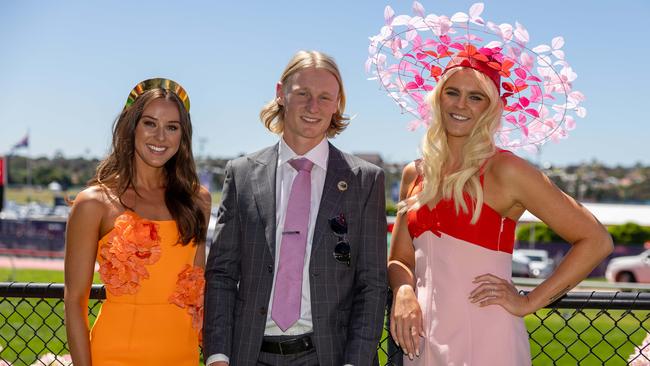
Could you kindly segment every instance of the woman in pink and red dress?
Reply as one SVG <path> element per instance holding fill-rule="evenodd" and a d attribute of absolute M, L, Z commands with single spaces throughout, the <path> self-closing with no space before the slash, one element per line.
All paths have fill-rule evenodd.
<path fill-rule="evenodd" d="M 490 136 L 500 118 L 501 108 L 497 90 L 489 77 L 471 67 L 457 67 L 447 71 L 434 92 L 433 107 L 439 119 L 430 126 L 423 149 L 423 160 L 406 166 L 402 177 L 403 208 L 396 220 L 389 259 L 389 281 L 395 297 L 391 316 L 391 333 L 408 357 L 423 365 L 530 365 L 529 343 L 522 317 L 547 305 L 566 293 L 588 275 L 612 250 L 611 238 L 601 224 L 585 209 L 557 188 L 539 171 L 524 160 L 507 151 L 495 148 Z M 516 222 L 526 209 L 541 219 L 573 246 L 552 275 L 527 295 L 520 295 L 511 282 L 511 260 Z"/>
<path fill-rule="evenodd" d="M 542 87 L 542 77 L 528 77 L 534 70 L 526 65 L 524 58 L 513 58 L 500 47 L 481 47 L 470 44 L 479 38 L 456 38 L 471 26 L 471 17 L 480 19 L 475 8 L 470 14 L 467 27 L 431 40 L 419 39 L 406 31 L 406 39 L 394 40 L 401 35 L 395 31 L 382 33 L 393 37 L 393 42 L 385 41 L 393 55 L 404 55 L 401 63 L 392 69 L 388 68 L 377 73 L 388 90 L 391 86 L 390 71 L 399 70 L 395 85 L 412 73 L 417 75 L 396 92 L 402 95 L 421 89 L 432 92 L 425 103 L 430 110 L 428 129 L 422 145 L 422 159 L 408 165 L 403 171 L 400 208 L 393 232 L 388 265 L 389 280 L 394 296 L 391 317 L 391 334 L 405 353 L 405 363 L 423 365 L 529 365 L 531 361 L 528 337 L 522 317 L 547 305 L 562 296 L 588 275 L 612 250 L 611 239 L 604 227 L 582 206 L 558 189 L 537 169 L 511 152 L 496 148 L 495 139 L 504 111 L 512 112 L 514 121 L 527 121 L 524 112 L 539 119 L 544 106 L 523 110 L 537 95 L 522 100 L 521 93 L 527 88 Z M 526 295 L 520 294 L 511 282 L 511 262 L 516 221 L 528 209 L 573 246 L 551 276 Z M 399 47 L 413 41 L 412 57 Z M 435 65 L 443 56 L 451 60 L 437 70 Z M 435 77 L 435 86 L 426 83 L 422 75 Z M 385 65 L 385 58 L 371 59 L 379 68 Z M 509 70 L 518 60 L 522 62 L 514 73 Z M 421 21 L 412 17 L 409 26 Z M 511 77 L 517 79 L 516 83 L 505 82 Z M 438 26 L 445 20 L 438 16 Z M 437 33 L 450 28 L 440 27 Z"/>

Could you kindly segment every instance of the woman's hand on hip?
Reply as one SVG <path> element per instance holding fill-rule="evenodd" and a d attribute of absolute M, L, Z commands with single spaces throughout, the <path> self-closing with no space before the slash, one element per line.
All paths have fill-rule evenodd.
<path fill-rule="evenodd" d="M 512 282 L 503 279 L 497 276 L 488 273 L 476 277 L 473 282 L 479 285 L 470 293 L 469 300 L 482 307 L 490 305 L 499 305 L 512 314 L 521 317 L 530 313 L 530 304 L 527 296 L 520 294 Z"/>

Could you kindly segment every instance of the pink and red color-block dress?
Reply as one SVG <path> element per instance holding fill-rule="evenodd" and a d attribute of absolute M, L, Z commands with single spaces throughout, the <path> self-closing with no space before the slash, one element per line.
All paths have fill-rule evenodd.
<path fill-rule="evenodd" d="M 512 315 L 499 305 L 481 307 L 469 301 L 469 294 L 478 285 L 472 282 L 475 277 L 486 273 L 490 273 L 509 281 L 511 277 L 511 264 L 514 239 L 515 221 L 504 217 L 484 203 L 477 224 L 470 224 L 472 214 L 470 197 L 466 195 L 465 199 L 470 209 L 469 213 L 456 213 L 452 199 L 442 200 L 432 209 L 425 205 L 418 210 L 408 211 L 408 226 L 415 250 L 416 294 L 423 313 L 425 336 L 420 347 L 420 356 L 411 361 L 405 356 L 404 365 L 428 365 L 464 366 L 477 365 L 521 366 L 531 364 L 529 340 L 522 318 Z M 415 183 L 420 183 L 421 177 Z"/>

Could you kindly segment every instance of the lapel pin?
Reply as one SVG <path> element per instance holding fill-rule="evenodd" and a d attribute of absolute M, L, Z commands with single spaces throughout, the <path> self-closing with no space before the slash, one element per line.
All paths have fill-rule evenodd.
<path fill-rule="evenodd" d="M 341 191 L 346 191 L 348 189 L 348 185 L 347 182 L 343 181 L 339 181 L 337 185 L 338 190 Z"/>

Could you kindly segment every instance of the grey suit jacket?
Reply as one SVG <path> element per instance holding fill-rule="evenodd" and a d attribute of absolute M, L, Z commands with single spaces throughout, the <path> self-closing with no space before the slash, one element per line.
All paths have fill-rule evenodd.
<path fill-rule="evenodd" d="M 328 165 L 321 202 L 314 231 L 309 268 L 311 293 L 311 306 L 314 331 L 313 340 L 320 365 L 342 365 L 348 363 L 357 366 L 372 365 L 375 358 L 377 344 L 382 332 L 387 285 L 386 272 L 387 248 L 384 185 L 384 175 L 381 169 L 354 156 L 341 152 L 330 144 Z M 231 365 L 255 365 L 263 337 L 273 279 L 276 229 L 275 188 L 278 148 L 277 144 L 252 154 L 228 162 L 215 235 L 208 258 L 206 268 L 205 316 L 204 325 L 204 357 L 219 353 L 229 356 Z M 351 263 L 349 267 L 334 260 L 333 252 L 338 240 L 329 227 L 328 219 L 342 213 L 348 223 L 348 238 L 351 248 Z M 342 191 L 337 186 L 340 181 L 347 181 L 348 189 Z"/>

